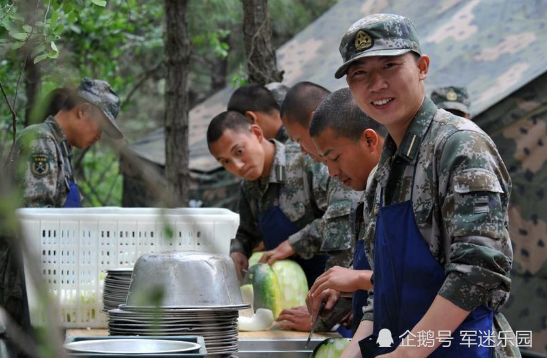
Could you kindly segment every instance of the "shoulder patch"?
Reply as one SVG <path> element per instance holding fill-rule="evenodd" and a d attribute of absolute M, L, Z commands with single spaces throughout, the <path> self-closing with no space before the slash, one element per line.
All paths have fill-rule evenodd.
<path fill-rule="evenodd" d="M 45 176 L 49 174 L 51 170 L 51 167 L 50 163 L 52 159 L 51 154 L 43 151 L 35 151 L 31 153 L 30 160 L 30 168 L 32 173 L 35 177 L 40 178 Z"/>

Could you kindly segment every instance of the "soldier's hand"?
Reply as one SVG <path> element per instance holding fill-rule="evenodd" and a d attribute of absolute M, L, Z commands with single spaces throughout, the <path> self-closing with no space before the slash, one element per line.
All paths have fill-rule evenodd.
<path fill-rule="evenodd" d="M 339 322 L 343 327 L 350 329 L 352 328 L 353 320 L 353 312 L 351 311 L 347 313 Z"/>
<path fill-rule="evenodd" d="M 248 268 L 248 260 L 246 256 L 241 252 L 234 252 L 230 254 L 230 256 L 233 260 L 237 275 L 240 282 L 243 282 L 244 276 L 245 276 L 243 271 L 244 269 L 245 273 Z"/>
<path fill-rule="evenodd" d="M 306 303 L 310 316 L 310 320 L 313 320 L 317 313 L 320 307 L 322 302 L 325 302 L 325 306 L 322 312 L 321 316 L 324 317 L 328 316 L 332 311 L 338 302 L 341 297 L 339 291 L 328 289 L 323 291 L 315 297 L 311 296 L 309 292 L 306 299 Z"/>
<path fill-rule="evenodd" d="M 343 293 L 345 292 L 349 293 L 354 292 L 359 289 L 366 290 L 370 289 L 372 286 L 370 280 L 370 276 L 372 275 L 372 271 L 368 270 L 356 270 L 345 268 L 338 266 L 334 266 L 318 277 L 309 291 L 309 295 L 316 296 L 320 295 L 323 290 L 332 289 Z"/>
<path fill-rule="evenodd" d="M 287 239 L 277 247 L 273 250 L 267 251 L 264 253 L 258 263 L 267 263 L 272 266 L 276 261 L 285 259 L 291 256 L 295 253 L 294 250 L 288 241 Z"/>
<path fill-rule="evenodd" d="M 301 306 L 299 307 L 295 307 L 288 309 L 283 310 L 275 321 L 280 322 L 279 328 L 284 329 L 288 329 L 305 332 L 310 332 L 312 325 L 309 313 L 305 306 Z"/>

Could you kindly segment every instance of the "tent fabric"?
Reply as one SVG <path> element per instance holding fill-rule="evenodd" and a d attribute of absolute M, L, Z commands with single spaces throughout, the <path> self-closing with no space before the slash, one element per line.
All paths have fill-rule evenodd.
<path fill-rule="evenodd" d="M 474 118 L 474 119 L 494 140 L 510 174 L 513 186 L 509 216 L 510 233 L 514 255 L 513 260 L 511 296 L 502 310 L 515 330 L 532 331 L 533 349 L 543 353 L 547 352 L 547 309 L 545 305 L 547 301 L 547 209 L 547 144 L 547 72 L 525 86 Z"/>
<path fill-rule="evenodd" d="M 513 180 L 510 215 L 510 229 L 514 252 L 513 284 L 510 298 L 503 311 L 516 331 L 532 331 L 533 350 L 545 353 L 547 349 L 547 222 L 547 112 L 547 1 L 482 0 L 426 0 L 422 1 L 400 0 L 343 0 L 277 50 L 278 68 L 285 71 L 283 83 L 290 86 L 300 81 L 312 81 L 332 90 L 346 86 L 345 79 L 336 80 L 333 74 L 342 62 L 338 49 L 340 39 L 352 23 L 365 15 L 379 12 L 400 14 L 409 17 L 416 25 L 423 52 L 431 57 L 430 72 L 425 82 L 427 94 L 437 87 L 453 85 L 468 87 L 473 118 L 495 141 Z M 234 204 L 237 200 L 237 180 L 227 175 L 208 152 L 205 135 L 209 121 L 224 109 L 233 89 L 227 87 L 190 111 L 190 169 L 193 174 L 192 184 L 194 188 L 207 187 L 207 205 L 218 205 L 215 200 L 222 200 L 227 204 L 226 196 L 235 195 Z M 160 129 L 129 147 L 133 152 L 161 167 L 165 164 L 163 131 Z M 204 193 L 194 189 L 191 193 L 200 201 Z M 231 195 L 226 188 L 234 189 Z"/>

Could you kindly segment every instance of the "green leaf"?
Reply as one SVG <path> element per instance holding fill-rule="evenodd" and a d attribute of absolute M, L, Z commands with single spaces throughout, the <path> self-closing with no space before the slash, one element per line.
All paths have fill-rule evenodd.
<path fill-rule="evenodd" d="M 37 56 L 34 60 L 34 64 L 35 64 L 47 58 L 48 58 L 48 54 L 46 54 L 48 53 Z"/>
<path fill-rule="evenodd" d="M 46 48 L 44 44 L 39 44 L 38 46 L 33 49 L 33 55 L 36 56 L 37 56 L 42 53 L 46 50 Z"/>
<path fill-rule="evenodd" d="M 57 47 L 55 43 L 56 42 L 51 41 L 51 44 L 50 45 L 52 50 L 58 52 L 59 52 Z"/>
<path fill-rule="evenodd" d="M 31 26 L 27 25 L 23 25 L 23 30 L 27 33 L 28 33 L 32 32 L 33 28 Z"/>
<path fill-rule="evenodd" d="M 57 11 L 53 11 L 50 21 L 50 24 L 51 28 L 55 28 L 58 20 L 59 18 L 59 13 Z"/>
<path fill-rule="evenodd" d="M 101 7 L 105 7 L 106 5 L 106 0 L 91 0 L 94 4 Z"/>
<path fill-rule="evenodd" d="M 59 51 L 57 50 L 52 50 L 48 52 L 47 57 L 52 58 L 50 59 L 54 59 L 58 58 L 59 54 Z"/>
<path fill-rule="evenodd" d="M 21 21 L 25 21 L 25 18 L 23 16 L 13 12 L 12 11 L 9 15 L 9 16 L 12 20 Z"/>
<path fill-rule="evenodd" d="M 10 33 L 10 36 L 17 40 L 24 41 L 27 39 L 28 35 L 27 33 Z"/>
<path fill-rule="evenodd" d="M 74 9 L 74 8 L 70 1 L 69 3 L 68 1 L 63 3 L 63 12 L 67 14 L 73 11 Z"/>
<path fill-rule="evenodd" d="M 72 12 L 68 15 L 68 22 L 71 23 L 75 22 L 77 16 L 76 13 Z"/>
<path fill-rule="evenodd" d="M 18 49 L 24 46 L 26 42 L 16 42 L 11 45 L 11 49 L 14 50 Z"/>
<path fill-rule="evenodd" d="M 54 30 L 53 33 L 56 35 L 60 35 L 63 31 L 65 27 L 63 24 L 59 24 Z"/>

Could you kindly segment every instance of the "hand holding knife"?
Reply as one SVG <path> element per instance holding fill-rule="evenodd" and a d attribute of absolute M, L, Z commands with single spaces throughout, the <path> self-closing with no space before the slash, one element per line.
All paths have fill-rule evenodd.
<path fill-rule="evenodd" d="M 319 320 L 320 315 L 322 312 L 326 304 L 326 302 L 322 302 L 313 322 L 312 327 L 310 332 L 306 343 L 304 348 L 307 348 L 310 341 L 315 330 L 317 324 Z"/>

